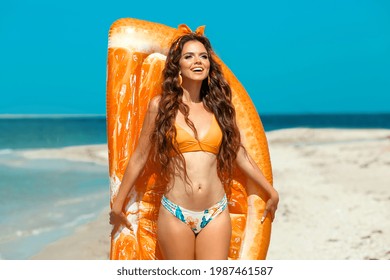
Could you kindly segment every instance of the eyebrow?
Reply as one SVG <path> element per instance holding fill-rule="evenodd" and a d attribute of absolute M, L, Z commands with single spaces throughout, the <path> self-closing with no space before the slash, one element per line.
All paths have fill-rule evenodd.
<path fill-rule="evenodd" d="M 191 55 L 196 54 L 193 52 L 187 52 L 183 54 L 183 56 L 188 54 L 192 54 Z M 203 54 L 207 54 L 208 56 L 208 53 L 206 52 L 201 52 L 198 54 L 202 55 Z"/>

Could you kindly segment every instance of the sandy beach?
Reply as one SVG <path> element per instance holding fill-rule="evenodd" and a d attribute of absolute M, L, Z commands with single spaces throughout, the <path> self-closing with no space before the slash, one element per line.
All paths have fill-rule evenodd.
<path fill-rule="evenodd" d="M 267 132 L 273 169 L 274 185 L 280 193 L 280 202 L 273 228 L 271 243 L 268 254 L 269 260 L 299 260 L 390 259 L 390 181 L 390 130 L 342 129 L 315 129 L 298 128 Z M 49 245 L 31 259 L 108 259 L 110 226 L 108 222 L 108 206 L 96 220 L 77 229 L 74 234 Z M 24 151 L 22 155 L 29 158 L 62 158 L 79 161 L 91 161 L 100 164 L 107 164 L 107 149 L 105 145 L 71 147 L 59 149 Z"/>

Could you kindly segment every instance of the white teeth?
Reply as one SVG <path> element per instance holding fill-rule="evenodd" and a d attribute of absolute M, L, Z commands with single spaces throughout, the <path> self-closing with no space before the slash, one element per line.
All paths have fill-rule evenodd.
<path fill-rule="evenodd" d="M 204 69 L 202 68 L 194 68 L 193 71 L 202 71 Z"/>

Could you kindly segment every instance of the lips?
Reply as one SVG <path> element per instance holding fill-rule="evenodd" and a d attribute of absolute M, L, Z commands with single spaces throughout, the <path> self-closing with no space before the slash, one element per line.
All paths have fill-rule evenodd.
<path fill-rule="evenodd" d="M 190 69 L 194 72 L 202 72 L 204 69 L 201 67 L 197 67 Z"/>

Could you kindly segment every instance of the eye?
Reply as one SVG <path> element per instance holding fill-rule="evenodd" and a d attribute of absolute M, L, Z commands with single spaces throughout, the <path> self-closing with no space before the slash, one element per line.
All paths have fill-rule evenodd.
<path fill-rule="evenodd" d="M 189 54 L 185 54 L 187 55 L 184 55 L 184 59 L 188 59 L 192 57 L 193 56 Z"/>
<path fill-rule="evenodd" d="M 201 58 L 208 60 L 207 59 L 209 58 L 207 54 L 203 54 L 202 56 L 201 54 Z"/>

